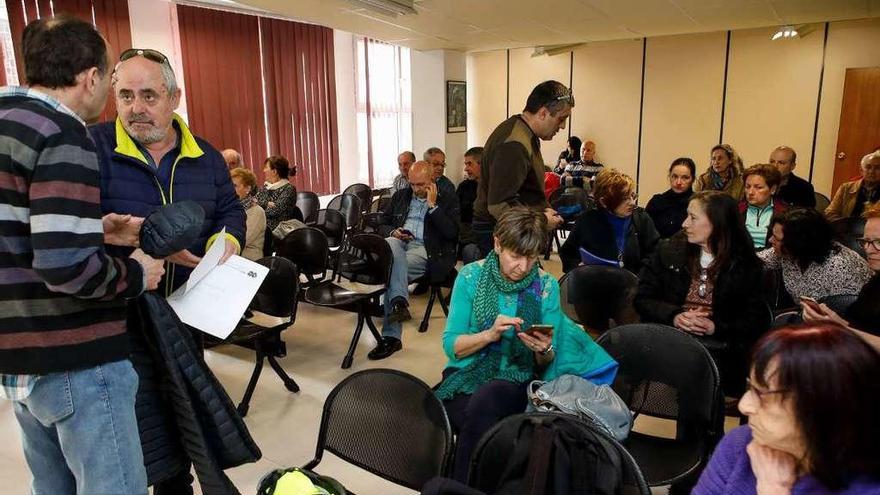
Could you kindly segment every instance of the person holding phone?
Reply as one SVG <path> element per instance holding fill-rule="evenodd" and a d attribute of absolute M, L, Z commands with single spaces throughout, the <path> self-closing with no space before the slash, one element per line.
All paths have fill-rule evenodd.
<path fill-rule="evenodd" d="M 512 207 L 501 216 L 493 233 L 494 248 L 485 259 L 466 265 L 460 273 L 453 290 L 448 319 L 441 343 L 449 360 L 436 394 L 443 401 L 458 438 L 453 477 L 465 482 L 471 453 L 481 435 L 502 418 L 526 411 L 526 386 L 534 378 L 550 380 L 562 374 L 575 374 L 599 383 L 610 383 L 616 374 L 617 364 L 588 335 L 561 312 L 558 282 L 552 275 L 539 269 L 537 262 L 546 245 L 547 218 L 543 213 L 523 207 Z"/>
<path fill-rule="evenodd" d="M 433 181 L 433 167 L 427 161 L 418 161 L 410 167 L 408 178 L 410 187 L 395 192 L 386 211 L 380 217 L 378 229 L 379 234 L 385 236 L 393 255 L 392 272 L 385 296 L 382 338 L 376 347 L 368 353 L 368 358 L 374 360 L 384 359 L 402 349 L 402 323 L 412 318 L 408 309 L 408 284 L 427 273 L 432 282 L 439 282 L 445 279 L 456 263 L 459 232 L 459 205 L 454 190 L 450 193 Z"/>
<path fill-rule="evenodd" d="M 875 347 L 880 349 L 880 204 L 865 211 L 863 215 L 866 220 L 863 236 L 859 241 L 864 249 L 870 269 L 874 272 L 873 276 L 861 289 L 855 302 L 847 308 L 846 313 L 841 316 L 824 304 L 818 303 L 814 300 L 805 300 L 801 297 L 801 305 L 803 309 L 803 317 L 805 321 L 819 321 L 832 322 L 849 328 L 855 331 Z"/>

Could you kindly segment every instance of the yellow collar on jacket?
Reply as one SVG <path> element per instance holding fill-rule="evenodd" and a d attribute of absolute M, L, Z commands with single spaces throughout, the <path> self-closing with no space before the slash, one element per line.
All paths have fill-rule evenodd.
<path fill-rule="evenodd" d="M 150 164 L 133 140 L 128 134 L 122 124 L 121 120 L 118 116 L 115 122 L 116 145 L 115 152 L 138 160 L 146 164 Z M 197 158 L 204 155 L 204 151 L 200 148 L 193 135 L 184 121 L 178 114 L 174 113 L 173 120 L 179 125 L 181 138 L 180 153 L 177 159 L 184 158 Z"/>

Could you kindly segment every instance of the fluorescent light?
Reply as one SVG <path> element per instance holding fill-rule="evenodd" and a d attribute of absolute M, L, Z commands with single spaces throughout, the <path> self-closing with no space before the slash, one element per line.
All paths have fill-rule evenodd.
<path fill-rule="evenodd" d="M 393 17 L 400 15 L 412 15 L 418 13 L 414 6 L 414 0 L 349 0 L 349 2 L 356 5 L 381 14 Z"/>
<path fill-rule="evenodd" d="M 799 31 L 793 26 L 789 25 L 787 26 L 782 26 L 772 35 L 771 40 L 790 39 L 799 38 Z"/>

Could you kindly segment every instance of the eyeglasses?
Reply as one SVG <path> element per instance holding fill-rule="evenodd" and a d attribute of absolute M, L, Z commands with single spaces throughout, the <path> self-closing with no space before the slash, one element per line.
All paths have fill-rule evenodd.
<path fill-rule="evenodd" d="M 708 294 L 708 274 L 707 269 L 701 269 L 699 277 L 699 283 L 697 291 L 699 298 L 706 298 Z"/>
<path fill-rule="evenodd" d="M 141 49 L 131 48 L 122 52 L 119 57 L 119 61 L 122 62 L 137 56 L 141 56 L 156 63 L 170 65 L 167 57 L 159 51 L 151 49 Z"/>
<path fill-rule="evenodd" d="M 763 404 L 763 400 L 764 396 L 768 395 L 779 394 L 783 394 L 788 391 L 784 389 L 766 390 L 760 390 L 752 383 L 750 379 L 746 379 L 746 393 L 751 392 L 755 394 L 758 399 L 759 403 Z"/>
<path fill-rule="evenodd" d="M 568 102 L 570 106 L 574 106 L 574 99 L 573 94 L 570 90 L 565 93 L 560 95 L 553 98 L 553 101 L 568 101 Z"/>
<path fill-rule="evenodd" d="M 868 246 L 872 246 L 875 251 L 880 251 L 880 238 L 876 239 L 859 238 L 857 241 L 863 250 L 867 250 Z"/>

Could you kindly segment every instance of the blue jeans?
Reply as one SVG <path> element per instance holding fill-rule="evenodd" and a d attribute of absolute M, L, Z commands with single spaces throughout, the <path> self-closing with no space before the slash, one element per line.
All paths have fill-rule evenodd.
<path fill-rule="evenodd" d="M 402 324 L 398 322 L 388 322 L 388 316 L 391 311 L 391 302 L 396 298 L 401 297 L 408 301 L 408 284 L 425 274 L 427 263 L 427 255 L 424 245 L 411 242 L 405 242 L 393 237 L 389 237 L 385 239 L 391 248 L 393 259 L 392 272 L 385 296 L 384 313 L 382 335 L 400 339 L 402 334 Z"/>
<path fill-rule="evenodd" d="M 84 369 L 43 375 L 37 380 L 29 397 L 14 403 L 15 416 L 20 426 L 25 457 L 33 477 L 31 495 L 147 495 L 147 480 L 135 411 L 135 397 L 139 379 L 128 359 Z"/>

